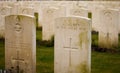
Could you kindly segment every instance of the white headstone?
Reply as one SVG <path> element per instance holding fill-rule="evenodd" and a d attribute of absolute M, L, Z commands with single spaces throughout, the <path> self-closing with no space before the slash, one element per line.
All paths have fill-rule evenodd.
<path fill-rule="evenodd" d="M 34 9 L 29 7 L 20 7 L 19 12 L 19 14 L 23 14 L 30 15 L 34 15 Z"/>
<path fill-rule="evenodd" d="M 10 13 L 10 7 L 0 7 L 0 37 L 5 37 L 5 33 L 4 35 L 5 31 L 4 33 L 5 29 L 5 16 L 9 15 Z"/>
<path fill-rule="evenodd" d="M 24 15 L 22 14 L 29 15 L 34 15 L 34 8 L 23 4 L 27 4 L 25 3 L 19 2 L 15 3 L 17 2 L 13 3 L 14 4 L 10 7 L 12 7 L 11 10 L 11 14 L 15 15 L 16 14 L 21 14 Z M 28 4 L 29 4 L 29 3 L 28 2 Z"/>
<path fill-rule="evenodd" d="M 11 14 L 15 14 L 13 15 L 18 14 L 19 14 L 20 7 L 18 6 L 20 6 L 19 2 L 15 3 L 17 2 L 13 3 L 13 5 L 11 9 Z"/>
<path fill-rule="evenodd" d="M 119 35 L 120 33 L 120 19 L 119 21 Z M 119 10 L 119 20 L 120 18 L 120 8 Z"/>
<path fill-rule="evenodd" d="M 38 27 L 42 27 L 42 22 L 41 24 L 42 20 L 42 4 L 39 4 L 42 2 L 37 2 L 35 3 L 34 4 L 34 9 L 35 13 L 38 13 Z"/>
<path fill-rule="evenodd" d="M 42 40 L 51 40 L 51 39 L 54 34 L 54 23 L 55 21 L 54 20 L 59 17 L 64 16 L 65 16 L 64 11 L 60 11 L 62 10 L 57 7 L 47 7 L 49 8 L 44 8 L 43 12 L 42 13 L 43 17 L 42 15 L 43 18 L 42 19 L 43 23 L 42 21 L 43 25 L 42 23 Z"/>
<path fill-rule="evenodd" d="M 6 70 L 11 70 L 12 72 L 13 73 L 36 73 L 36 36 L 35 25 L 35 21 L 34 17 L 30 16 L 18 15 L 8 15 L 10 16 L 6 16 L 5 19 L 6 26 L 5 27 L 6 30 L 5 35 L 5 66 Z"/>
<path fill-rule="evenodd" d="M 56 27 L 55 32 L 55 52 L 54 56 L 55 54 L 54 65 L 54 72 L 57 73 L 90 73 L 91 56 L 91 23 L 90 19 L 82 17 L 60 17 L 62 18 L 57 18 L 56 20 L 55 29 Z"/>
<path fill-rule="evenodd" d="M 100 29 L 102 30 L 99 30 L 99 46 L 103 48 L 114 48 L 118 46 L 118 33 L 119 19 L 119 11 L 110 9 L 105 9 L 104 11 L 104 9 L 100 11 Z"/>
<path fill-rule="evenodd" d="M 92 30 L 97 31 L 101 30 L 100 29 L 99 26 L 100 28 L 100 18 L 99 20 L 100 16 L 100 13 L 99 13 L 102 8 L 102 6 L 96 5 L 98 6 L 94 6 L 92 12 Z"/>
<path fill-rule="evenodd" d="M 88 10 L 84 8 L 74 8 L 70 10 L 70 15 L 80 16 L 87 17 L 88 17 Z"/>

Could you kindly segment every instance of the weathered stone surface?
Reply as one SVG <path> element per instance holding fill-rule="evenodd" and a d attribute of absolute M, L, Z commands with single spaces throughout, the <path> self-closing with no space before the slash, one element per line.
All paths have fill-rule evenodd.
<path fill-rule="evenodd" d="M 1 5 L 0 10 L 0 37 L 5 37 L 5 16 L 9 15 L 11 13 L 10 10 L 12 8 L 8 7 L 2 7 Z"/>
<path fill-rule="evenodd" d="M 54 55 L 55 55 L 54 64 L 54 72 L 57 73 L 90 73 L 91 56 L 91 23 L 90 19 L 81 17 L 60 17 L 62 18 L 58 18 L 56 19 L 55 32 L 55 48 L 54 46 L 55 50 Z"/>
<path fill-rule="evenodd" d="M 62 12 L 61 9 L 56 7 L 47 7 L 49 8 L 44 8 L 42 14 L 43 12 L 42 16 L 43 14 L 42 18 L 43 16 L 42 21 L 43 19 L 42 24 L 43 22 L 42 27 L 42 40 L 51 40 L 52 36 L 54 36 L 54 29 L 55 19 L 57 18 L 65 15 L 63 10 Z"/>
<path fill-rule="evenodd" d="M 100 11 L 100 29 L 102 30 L 99 30 L 99 46 L 103 48 L 114 48 L 118 46 L 118 30 L 119 26 L 118 28 L 119 24 L 119 11 L 111 9 L 104 9 Z"/>
<path fill-rule="evenodd" d="M 32 15 L 34 16 L 34 9 L 31 7 L 32 8 L 28 7 L 20 7 L 19 14 Z"/>
<path fill-rule="evenodd" d="M 6 31 L 5 29 L 5 66 L 6 70 L 10 71 L 11 69 L 12 73 L 36 73 L 36 38 L 35 21 L 34 17 L 30 16 L 18 15 L 8 15 L 10 16 L 6 16 L 5 21 L 5 25 L 6 23 L 5 27 Z"/>
<path fill-rule="evenodd" d="M 80 16 L 87 17 L 88 17 L 88 10 L 84 8 L 74 8 L 70 10 L 70 15 Z"/>

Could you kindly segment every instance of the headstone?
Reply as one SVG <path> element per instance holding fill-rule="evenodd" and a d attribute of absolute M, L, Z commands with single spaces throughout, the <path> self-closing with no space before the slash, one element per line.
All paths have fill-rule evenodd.
<path fill-rule="evenodd" d="M 42 24 L 43 22 L 42 27 L 42 40 L 51 40 L 52 36 L 54 36 L 54 22 L 55 18 L 57 18 L 65 15 L 64 11 L 61 11 L 61 9 L 57 7 L 48 7 L 44 8 L 42 13 L 43 17 L 42 15 L 42 22 L 43 20 Z"/>
<path fill-rule="evenodd" d="M 19 12 L 19 14 L 23 14 L 30 15 L 34 15 L 34 9 L 30 7 L 20 7 Z"/>
<path fill-rule="evenodd" d="M 54 72 L 57 73 L 90 73 L 91 51 L 91 23 L 90 19 L 82 17 L 60 17 L 62 18 L 57 18 L 56 20 L 55 29 L 56 27 L 55 32 L 55 51 L 54 68 Z"/>
<path fill-rule="evenodd" d="M 34 17 L 34 8 L 30 6 L 25 5 L 23 5 L 27 3 L 23 2 L 25 3 L 19 2 L 16 3 L 16 2 L 10 7 L 12 7 L 11 10 L 11 14 L 15 15 L 16 14 L 20 14 L 24 15 L 22 14 L 29 15 L 33 15 Z M 28 3 L 29 5 L 29 2 Z"/>
<path fill-rule="evenodd" d="M 10 16 L 6 16 L 5 19 L 6 26 L 5 27 L 6 30 L 5 35 L 5 67 L 7 71 L 12 71 L 9 73 L 36 73 L 36 37 L 35 33 L 36 35 L 35 26 L 35 21 L 34 17 L 30 16 L 18 15 L 8 15 Z"/>
<path fill-rule="evenodd" d="M 38 27 L 42 27 L 42 22 L 41 24 L 42 20 L 42 4 L 39 4 L 42 2 L 37 2 L 33 4 L 35 5 L 34 8 L 35 13 L 38 13 Z"/>
<path fill-rule="evenodd" d="M 74 8 L 70 10 L 70 15 L 80 16 L 87 17 L 88 17 L 88 10 L 84 8 Z"/>
<path fill-rule="evenodd" d="M 5 16 L 9 15 L 10 13 L 10 9 L 12 8 L 8 7 L 0 7 L 0 37 L 5 37 L 5 31 L 4 33 L 5 29 Z"/>
<path fill-rule="evenodd" d="M 120 33 L 120 19 L 119 21 L 119 35 Z M 119 20 L 120 18 L 120 8 L 119 10 Z"/>
<path fill-rule="evenodd" d="M 118 31 L 119 17 L 119 11 L 111 9 L 104 9 L 100 11 L 100 29 L 102 30 L 99 30 L 99 45 L 101 48 L 105 48 L 112 49 L 118 46 Z"/>
<path fill-rule="evenodd" d="M 96 5 L 94 7 L 93 5 L 92 14 L 92 30 L 97 31 L 101 30 L 100 29 L 100 18 L 99 20 L 100 16 L 99 14 L 101 13 L 99 13 L 100 11 L 103 7 L 104 6 Z"/>
<path fill-rule="evenodd" d="M 15 15 L 18 14 L 19 14 L 20 7 L 18 6 L 20 6 L 19 2 L 14 2 L 16 3 L 13 3 L 11 10 L 11 14 Z"/>

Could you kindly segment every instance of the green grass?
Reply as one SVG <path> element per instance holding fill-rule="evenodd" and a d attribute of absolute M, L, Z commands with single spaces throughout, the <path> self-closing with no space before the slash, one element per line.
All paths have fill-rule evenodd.
<path fill-rule="evenodd" d="M 36 32 L 37 36 L 36 34 L 36 40 L 41 41 L 42 39 L 42 33 L 41 29 L 38 29 Z"/>
<path fill-rule="evenodd" d="M 91 68 L 91 73 L 120 73 L 120 53 L 114 53 L 102 52 L 98 52 L 92 51 Z M 54 47 L 48 47 L 41 45 L 42 44 L 38 42 L 41 41 L 42 37 L 41 39 L 41 32 L 42 34 L 41 30 L 37 30 L 36 35 L 37 33 L 36 39 L 37 37 L 37 46 L 36 53 L 37 61 L 36 65 L 37 73 L 54 73 Z M 0 69 L 4 69 L 4 41 L 0 40 Z M 93 36 L 92 34 L 92 41 L 94 46 L 97 46 L 98 42 L 97 44 L 98 40 L 95 39 L 98 39 L 98 35 L 94 34 Z"/>
<path fill-rule="evenodd" d="M 105 51 L 104 53 L 98 52 L 94 52 L 96 51 L 92 52 L 92 63 L 91 64 L 92 68 L 92 72 L 90 73 L 120 73 L 120 68 L 119 70 L 120 66 L 120 54 L 118 53 L 113 53 L 115 54 L 110 53 L 106 53 Z"/>
<path fill-rule="evenodd" d="M 92 41 L 92 46 L 94 47 L 98 47 L 98 33 L 94 34 L 92 34 L 92 39 L 91 37 Z"/>
<path fill-rule="evenodd" d="M 36 53 L 37 59 L 37 64 L 36 62 L 37 66 L 36 65 L 37 68 L 37 73 L 54 73 L 54 51 L 53 47 L 47 47 L 44 45 L 40 45 L 44 43 L 41 42 L 42 38 L 42 34 L 41 30 L 37 30 L 36 35 L 37 33 L 36 39 L 37 39 L 36 43 L 37 41 L 37 46 L 35 47 L 37 47 L 36 51 L 37 55 Z"/>
<path fill-rule="evenodd" d="M 54 52 L 53 47 L 48 47 L 40 46 L 42 47 L 37 47 L 37 73 L 53 73 L 54 71 Z"/>

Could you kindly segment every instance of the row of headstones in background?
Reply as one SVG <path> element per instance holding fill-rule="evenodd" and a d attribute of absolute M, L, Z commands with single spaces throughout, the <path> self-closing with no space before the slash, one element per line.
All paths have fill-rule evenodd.
<path fill-rule="evenodd" d="M 32 6 L 38 6 L 38 8 L 35 7 L 35 9 L 39 9 L 37 10 L 42 9 L 39 7 L 49 6 L 47 5 L 51 6 L 55 6 L 56 7 L 55 5 L 57 4 L 61 6 L 64 6 L 67 10 L 70 6 L 71 7 L 74 9 L 73 5 L 74 6 L 76 6 L 77 4 L 78 3 L 78 6 L 80 5 L 81 7 L 84 6 L 89 9 L 93 12 L 95 13 L 93 13 L 92 14 L 96 13 L 95 14 L 97 13 L 95 12 L 94 7 L 97 11 L 98 10 L 102 7 L 106 7 L 107 9 L 107 7 L 112 8 L 117 8 L 117 5 L 120 4 L 116 2 L 116 5 L 115 2 L 106 2 L 108 3 L 104 2 L 97 2 L 99 3 L 95 2 L 90 3 L 92 2 L 85 2 L 81 3 L 83 2 L 78 2 L 77 1 L 75 2 L 70 3 L 72 2 L 64 2 L 62 3 L 61 1 L 61 5 L 59 1 L 59 3 L 57 2 L 49 2 L 51 3 L 47 2 L 43 2 L 43 3 L 36 2 L 36 3 L 33 2 L 34 5 Z M 94 24 L 92 25 L 94 25 L 93 28 L 94 30 L 98 31 L 99 26 L 95 24 L 98 24 L 96 23 Z M 93 20 L 96 19 L 94 20 L 98 19 L 95 17 L 99 15 L 98 13 L 98 15 L 94 15 L 94 16 Z M 41 16 L 43 15 L 39 14 L 39 18 L 41 18 Z M 41 24 L 41 21 L 39 19 L 39 24 Z M 30 6 L 32 3 L 30 4 L 30 2 L 28 6 Z M 39 4 L 39 6 L 37 5 L 35 4 L 37 3 Z M 22 6 L 26 6 L 28 5 L 24 5 Z M 38 13 L 40 13 L 39 10 Z M 27 2 L 26 4 L 28 4 Z M 43 25 L 39 25 L 41 26 Z M 23 4 L 24 4 L 24 3 L 23 2 Z M 100 7 L 99 8 L 99 6 L 100 6 Z M 96 9 L 96 7 L 97 7 L 97 8 Z M 95 21 L 95 22 L 96 22 L 97 21 Z M 119 30 L 120 30 L 120 29 L 119 28 Z M 94 22 L 94 21 L 93 21 L 93 22 Z"/>
<path fill-rule="evenodd" d="M 71 15 L 78 16 L 88 17 L 88 10 L 84 8 L 83 8 L 75 7 L 77 8 L 70 9 L 69 13 L 70 17 Z"/>
<path fill-rule="evenodd" d="M 66 13 L 65 9 L 64 9 L 61 7 L 62 8 L 58 7 L 47 7 L 43 9 L 42 12 L 42 30 L 43 28 L 42 33 L 42 40 L 51 40 L 51 39 L 53 36 L 55 31 L 54 30 L 55 21 L 54 20 L 59 17 L 65 16 L 66 14 L 64 13 Z"/>
<path fill-rule="evenodd" d="M 95 26 L 95 28 L 98 28 L 94 30 L 98 30 L 99 34 L 99 47 L 104 48 L 110 48 L 117 47 L 118 43 L 118 34 L 119 18 L 119 14 L 118 10 L 117 12 L 114 10 L 107 10 L 104 12 L 103 8 L 99 9 L 96 8 L 94 12 L 96 14 L 93 14 L 93 26 Z M 43 33 L 42 31 L 43 37 L 42 35 L 44 41 L 45 40 L 50 40 L 54 34 L 55 31 L 54 28 L 55 23 L 54 22 L 55 18 L 61 17 L 66 15 L 62 14 L 64 15 L 60 15 L 61 11 L 60 13 L 60 9 L 58 13 L 56 8 L 56 10 L 52 8 L 45 8 L 43 11 L 43 15 L 46 15 L 44 16 L 43 17 Z M 79 8 L 74 8 L 76 9 L 71 9 L 70 14 L 69 12 L 69 16 L 73 15 L 76 16 L 81 16 L 88 17 L 88 11 L 87 9 Z M 63 10 L 62 12 L 64 12 Z M 111 18 L 112 16 L 112 20 Z"/>
<path fill-rule="evenodd" d="M 9 14 L 28 14 L 28 15 L 33 15 L 34 13 L 33 11 L 35 10 L 31 8 L 28 8 L 28 7 L 19 7 L 19 4 L 15 4 L 12 8 L 10 8 L 12 10 L 9 12 Z M 55 10 L 54 8 L 55 8 L 54 6 L 53 10 L 52 9 L 48 9 L 48 15 L 51 16 L 53 14 L 57 13 L 58 15 L 56 17 L 66 16 L 66 9 L 64 7 L 58 8 L 56 7 L 56 8 L 59 9 L 59 12 L 57 13 L 58 10 Z M 69 15 L 79 15 L 79 16 L 85 16 L 85 17 L 88 16 L 88 14 L 86 14 L 86 10 L 82 9 L 78 7 L 78 8 L 75 9 L 72 9 L 68 12 L 69 13 Z M 49 31 L 47 33 L 50 32 L 49 34 L 46 34 L 46 28 L 44 28 L 44 26 L 46 26 L 46 25 L 43 25 L 43 40 L 50 40 L 51 38 L 50 37 L 53 36 L 53 33 L 54 33 L 54 29 L 51 29 L 51 31 Z M 44 16 L 45 13 L 44 13 L 44 10 L 43 10 L 43 14 L 42 14 L 43 16 L 42 16 L 43 18 L 42 19 L 43 20 L 43 24 L 45 24 L 48 23 L 48 20 L 45 19 L 46 18 L 46 15 Z M 55 11 L 53 13 L 51 12 L 52 14 L 49 13 L 50 12 L 50 10 L 52 11 Z M 52 27 L 52 28 L 54 28 L 52 27 L 52 24 L 50 28 Z M 53 17 L 53 20 L 55 15 Z M 52 20 L 52 17 L 51 17 L 51 20 Z M 60 11 L 61 9 L 62 11 Z M 60 13 L 60 16 L 59 13 Z M 49 20 L 50 21 L 50 19 Z M 83 11 L 82 10 L 83 10 Z M 61 13 L 60 12 L 61 12 Z M 85 13 L 84 12 L 85 12 Z M 47 13 L 46 13 L 47 14 Z M 44 19 L 45 19 L 45 20 Z M 54 21 L 53 21 L 54 22 Z M 52 22 L 51 22 L 52 23 Z M 47 26 L 48 26 L 48 25 Z"/>
<path fill-rule="evenodd" d="M 54 28 L 55 24 L 55 19 L 59 17 L 65 17 L 66 15 L 66 9 L 54 7 L 55 8 L 50 7 L 46 7 L 48 8 L 44 8 L 42 11 L 42 16 L 43 14 L 42 18 L 43 16 L 42 21 L 42 30 L 43 28 L 42 33 L 42 40 L 52 40 L 50 39 L 54 36 L 55 30 L 54 31 L 55 26 Z M 66 16 L 79 16 L 88 17 L 88 10 L 83 8 L 74 8 L 76 9 L 72 9 L 67 13 L 70 13 Z"/>
<path fill-rule="evenodd" d="M 2 7 L 1 5 L 0 10 L 0 37 L 4 37 L 5 36 L 4 31 L 5 33 L 5 26 L 4 28 L 5 22 L 5 16 L 10 14 L 10 7 Z"/>
<path fill-rule="evenodd" d="M 57 73 L 90 73 L 91 67 L 91 20 L 85 17 L 73 16 L 75 17 L 71 16 L 73 17 L 61 17 L 56 19 L 55 22 L 56 20 L 55 31 L 55 41 L 54 45 L 55 43 L 54 50 L 55 50 L 54 53 L 54 72 Z"/>
<path fill-rule="evenodd" d="M 5 17 L 5 30 L 6 28 L 5 32 L 6 36 L 5 34 L 5 67 L 7 71 L 11 71 L 11 73 L 36 73 L 36 35 L 35 18 L 33 16 L 17 15 L 10 15 Z"/>
<path fill-rule="evenodd" d="M 99 23 L 100 27 L 98 28 L 100 28 L 99 33 L 99 47 L 104 48 L 108 48 L 109 50 L 109 48 L 113 49 L 117 47 L 118 47 L 118 35 L 119 31 L 118 33 L 119 26 L 119 22 L 120 18 L 119 15 L 119 11 L 114 9 L 103 9 L 99 11 Z"/>
<path fill-rule="evenodd" d="M 101 7 L 99 6 L 98 8 L 96 5 L 92 11 L 92 27 L 93 31 L 99 31 L 101 29 L 99 28 L 100 26 L 99 22 L 100 24 L 99 19 L 100 14 L 99 14 Z"/>
<path fill-rule="evenodd" d="M 34 15 L 34 8 L 30 7 L 25 7 L 17 5 L 13 5 L 15 6 L 11 8 L 11 14 L 23 14 L 30 15 Z"/>
<path fill-rule="evenodd" d="M 18 14 L 32 15 L 34 15 L 34 9 L 33 8 L 23 7 L 19 7 L 19 9 L 17 5 L 14 7 L 0 7 L 0 37 L 5 37 L 4 32 L 5 34 L 5 16 L 13 14 L 13 15 Z"/>

